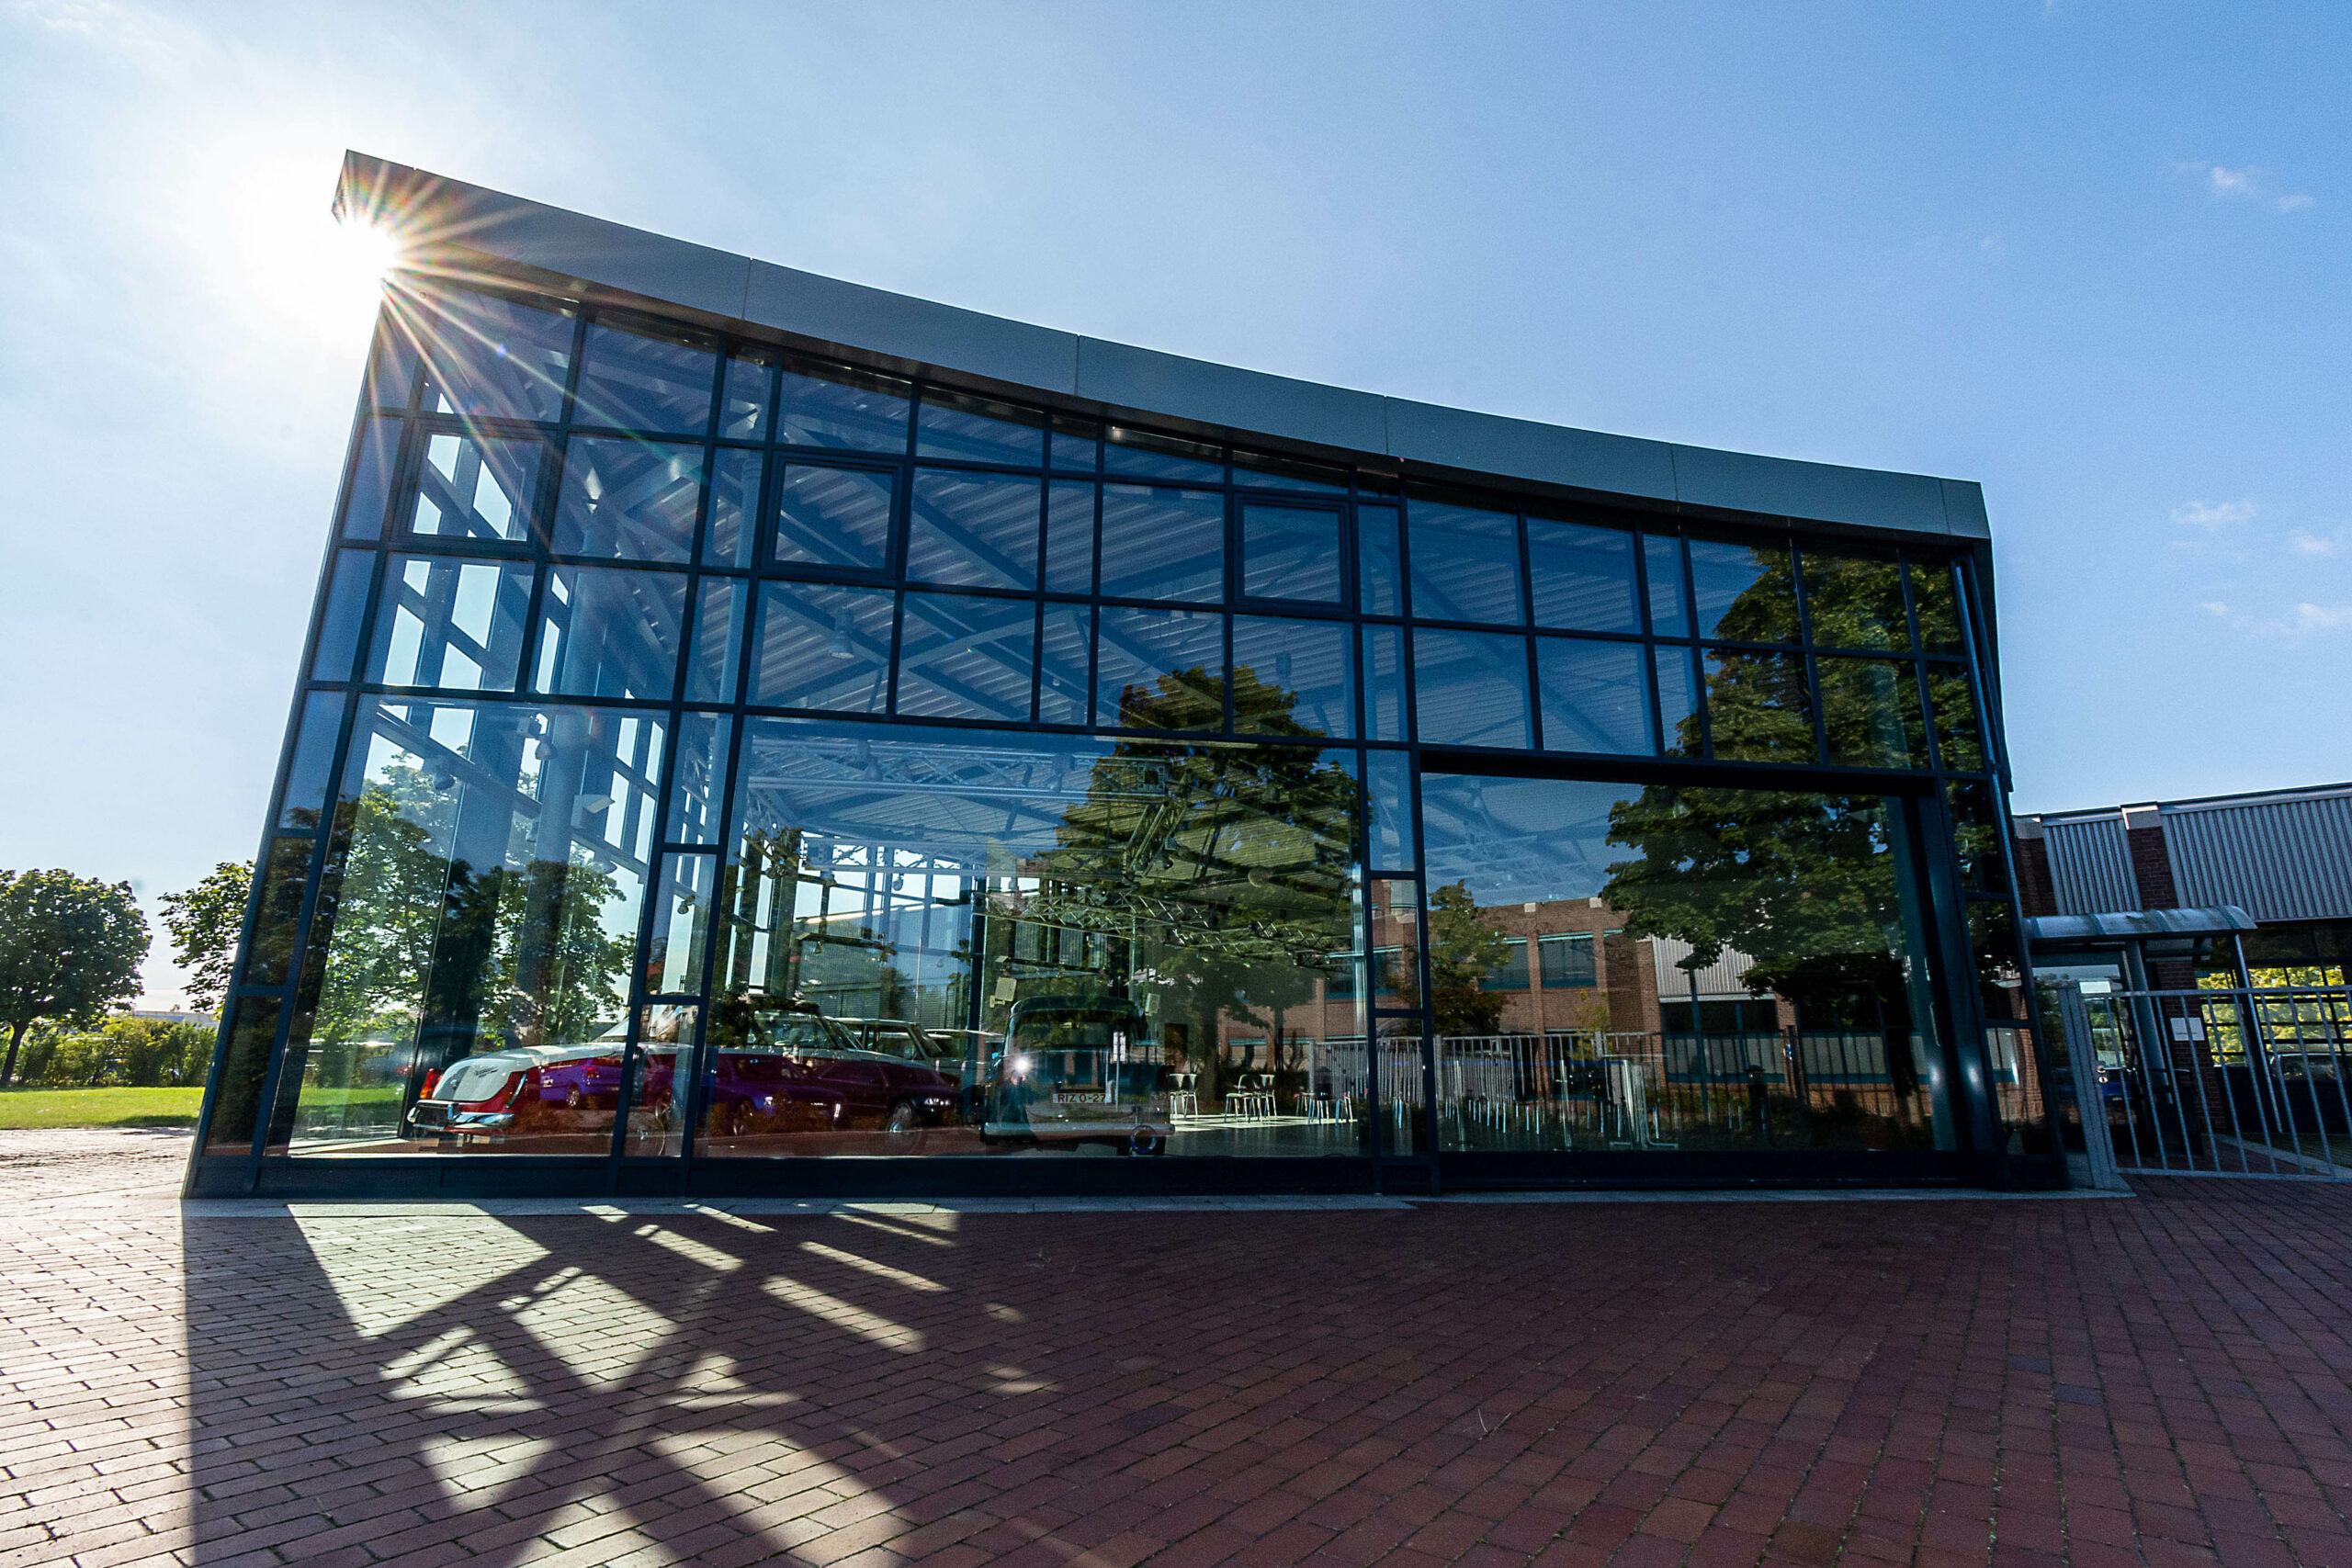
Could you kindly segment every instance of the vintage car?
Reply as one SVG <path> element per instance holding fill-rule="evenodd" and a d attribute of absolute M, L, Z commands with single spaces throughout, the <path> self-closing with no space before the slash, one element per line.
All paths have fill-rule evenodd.
<path fill-rule="evenodd" d="M 768 1133 L 879 1130 L 888 1152 L 914 1152 L 928 1129 L 956 1120 L 963 1089 L 955 1061 L 943 1060 L 918 1026 L 899 1021 L 836 1020 L 824 1016 L 811 1004 L 805 1002 L 753 1009 L 741 1043 L 715 1049 L 706 1082 L 708 1100 L 707 1132 L 713 1137 L 739 1138 Z"/>
<path fill-rule="evenodd" d="M 404 1121 L 413 1135 L 446 1142 L 498 1141 L 523 1135 L 589 1134 L 610 1128 L 609 1117 L 618 1100 L 623 1070 L 623 1045 L 616 1040 L 602 1040 L 577 1045 L 510 1048 L 467 1056 L 441 1070 L 427 1072 Z"/>
<path fill-rule="evenodd" d="M 1134 1155 L 1163 1155 L 1173 1130 L 1159 1052 L 1149 1040 L 1148 1018 L 1125 1000 L 1080 1001 L 1042 997 L 1015 1002 L 985 1097 L 983 1140 L 1047 1145 L 1103 1145 Z"/>

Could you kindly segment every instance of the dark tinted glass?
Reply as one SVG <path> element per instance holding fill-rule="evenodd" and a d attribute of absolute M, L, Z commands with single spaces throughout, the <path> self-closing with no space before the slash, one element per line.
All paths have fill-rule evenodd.
<path fill-rule="evenodd" d="M 1091 723 L 1090 672 L 1092 641 L 1092 610 L 1088 607 L 1048 604 L 1045 606 L 1043 636 L 1040 649 L 1038 720 L 1048 724 L 1084 725 Z"/>
<path fill-rule="evenodd" d="M 909 592 L 905 597 L 899 666 L 897 712 L 903 716 L 949 716 L 1027 721 L 1030 712 L 1036 610 L 1035 602 L 943 593 Z"/>
<path fill-rule="evenodd" d="M 1339 514 L 1336 511 L 1277 506 L 1252 502 L 1242 506 L 1243 592 L 1248 596 L 1335 604 L 1340 602 L 1341 591 Z"/>
<path fill-rule="evenodd" d="M 306 836 L 273 839 L 261 863 L 259 905 L 246 952 L 245 984 L 277 986 L 288 976 L 314 840 Z"/>
<path fill-rule="evenodd" d="M 437 433 L 427 438 L 408 525 L 414 535 L 518 543 L 527 537 L 544 446 L 536 440 L 484 438 Z"/>
<path fill-rule="evenodd" d="M 927 468 L 917 471 L 910 512 L 906 572 L 911 581 L 1028 590 L 1036 587 L 1041 481 L 1035 478 Z"/>
<path fill-rule="evenodd" d="M 462 561 L 442 557 L 393 556 L 389 563 L 375 621 L 367 680 L 388 684 L 490 692 L 512 691 L 515 688 L 533 575 L 528 564 Z"/>
<path fill-rule="evenodd" d="M 1057 415 L 1052 420 L 1050 457 L 1052 467 L 1058 470 L 1091 472 L 1096 468 L 1099 430 L 1091 422 Z"/>
<path fill-rule="evenodd" d="M 755 359 L 736 358 L 729 360 L 721 399 L 718 434 L 721 439 L 761 441 L 766 435 L 767 416 L 773 402 L 773 367 Z"/>
<path fill-rule="evenodd" d="M 1526 524 L 1535 625 L 1555 629 L 1638 634 L 1642 625 L 1634 563 L 1634 536 L 1626 531 L 1531 517 Z"/>
<path fill-rule="evenodd" d="M 685 701 L 729 703 L 734 701 L 749 585 L 733 579 L 709 578 L 701 584 L 684 691 Z"/>
<path fill-rule="evenodd" d="M 574 332 L 573 319 L 484 295 L 437 292 L 418 297 L 418 329 L 428 383 L 425 409 L 442 413 L 551 422 L 560 419 Z"/>
<path fill-rule="evenodd" d="M 1215 446 L 1112 426 L 1107 433 L 1103 459 L 1106 471 L 1118 475 L 1209 483 L 1222 483 L 1225 478 L 1222 449 Z"/>
<path fill-rule="evenodd" d="M 1034 468 L 1042 463 L 1045 445 L 1045 416 L 1036 411 L 934 389 L 924 392 L 917 421 L 916 452 L 921 457 Z"/>
<path fill-rule="evenodd" d="M 277 827 L 288 830 L 309 831 L 319 826 L 332 778 L 332 761 L 345 699 L 344 693 L 312 692 L 304 703 L 281 799 Z"/>
<path fill-rule="evenodd" d="M 1645 649 L 1638 645 L 1540 637 L 1536 644 L 1543 748 L 1549 750 L 1647 755 L 1654 751 Z"/>
<path fill-rule="evenodd" d="M 1894 560 L 1804 548 L 1800 553 L 1811 641 L 1815 647 L 1907 650 L 1912 644 L 1905 608 L 1901 570 Z"/>
<path fill-rule="evenodd" d="M 1688 545 L 1699 635 L 1737 641 L 1792 643 L 1798 640 L 1798 624 L 1792 562 L 1788 547 L 1781 545 L 1744 545 L 1693 539 Z"/>
<path fill-rule="evenodd" d="M 673 692 L 685 637 L 687 580 L 684 574 L 607 568 L 558 567 L 551 570 L 542 601 L 535 688 L 547 694 L 667 700 Z"/>
<path fill-rule="evenodd" d="M 588 326 L 573 415 L 573 423 L 669 434 L 703 435 L 708 427 L 718 357 L 704 345 L 641 333 L 601 321 Z"/>
<path fill-rule="evenodd" d="M 1223 597 L 1224 500 L 1223 492 L 1112 483 L 1103 488 L 1101 525 L 1101 592 L 1105 596 L 1214 603 Z"/>
<path fill-rule="evenodd" d="M 761 585 L 758 638 L 752 660 L 751 702 L 755 705 L 880 713 L 887 707 L 893 597 L 888 592 L 771 582 Z"/>
<path fill-rule="evenodd" d="M 1651 633 L 1658 637 L 1689 637 L 1691 634 L 1683 574 L 1684 563 L 1680 538 L 1668 536 L 1645 535 L 1642 539 L 1648 599 L 1648 612 Z"/>
<path fill-rule="evenodd" d="M 1083 594 L 1093 591 L 1096 487 L 1092 484 L 1058 481 L 1049 484 L 1045 578 L 1047 592 Z"/>
<path fill-rule="evenodd" d="M 1958 654 L 1965 651 L 1952 581 L 1952 570 L 1947 563 L 1912 562 L 1908 572 L 1920 637 L 1925 651 L 1933 654 Z"/>
<path fill-rule="evenodd" d="M 720 449 L 716 455 L 711 471 L 703 559 L 711 565 L 744 568 L 752 564 L 758 531 L 752 521 L 759 514 L 760 488 L 764 459 L 760 453 L 737 449 Z"/>
<path fill-rule="evenodd" d="M 1804 659 L 1794 655 L 1709 649 L 1705 656 L 1707 704 L 1713 756 L 1718 760 L 1768 762 L 1813 762 L 1816 750 Z"/>
<path fill-rule="evenodd" d="M 1982 781 L 1952 781 L 1946 785 L 1955 848 L 1958 854 L 1963 888 L 1973 892 L 1998 892 L 2004 886 L 2005 870 L 2001 853 L 1999 816 L 1994 811 L 1989 785 Z"/>
<path fill-rule="evenodd" d="M 786 367 L 780 371 L 775 439 L 784 444 L 849 448 L 899 454 L 907 448 L 910 388 L 904 381 L 838 368 Z"/>
<path fill-rule="evenodd" d="M 1828 762 L 1838 765 L 1888 768 L 1922 768 L 1928 765 L 1925 728 L 1921 719 L 1916 667 L 1911 661 L 1823 656 L 1815 660 Z"/>
<path fill-rule="evenodd" d="M 208 1155 L 248 1153 L 254 1139 L 259 1098 L 265 1081 L 282 1003 L 277 998 L 243 997 L 231 1003 L 227 1046 L 211 1102 L 206 1145 Z"/>
<path fill-rule="evenodd" d="M 1964 773 L 1985 772 L 1986 762 L 1983 736 L 1971 683 L 1964 669 L 1951 666 L 1929 666 L 1928 687 L 1936 725 L 1941 762 L 1946 771 Z"/>
<path fill-rule="evenodd" d="M 1218 729 L 1224 727 L 1225 671 L 1223 615 L 1207 612 L 1105 607 L 1100 615 L 1095 723 L 1124 728 L 1178 730 Z"/>
<path fill-rule="evenodd" d="M 1368 626 L 1362 628 L 1367 739 L 1398 742 L 1408 739 L 1407 693 L 1404 665 L 1404 631 L 1397 626 Z"/>
<path fill-rule="evenodd" d="M 311 673 L 314 680 L 341 682 L 351 680 L 376 557 L 372 551 L 345 550 L 337 554 L 318 632 Z"/>
<path fill-rule="evenodd" d="M 1235 728 L 1241 732 L 1352 738 L 1354 731 L 1352 633 L 1345 624 L 1242 616 L 1234 620 L 1232 670 Z"/>
<path fill-rule="evenodd" d="M 1400 514 L 1394 507 L 1359 506 L 1356 512 L 1359 563 L 1359 608 L 1365 615 L 1401 615 L 1403 612 Z"/>
<path fill-rule="evenodd" d="M 1253 488 L 1343 495 L 1349 488 L 1349 474 L 1345 468 L 1283 457 L 1237 452 L 1233 456 L 1233 483 Z"/>
<path fill-rule="evenodd" d="M 1517 625 L 1522 621 L 1517 520 L 1510 514 L 1417 499 L 1408 507 L 1413 615 L 1418 618 Z"/>
<path fill-rule="evenodd" d="M 702 447 L 666 443 L 648 443 L 627 439 L 579 437 L 570 443 L 550 546 L 556 553 L 626 559 L 682 562 L 690 558 L 701 490 Z"/>
<path fill-rule="evenodd" d="M 1528 684 L 1528 651 L 1525 637 L 1508 635 L 1437 631 L 1420 627 L 1413 633 L 1414 688 L 1418 736 L 1423 743 L 1528 748 L 1532 741 Z"/>
<path fill-rule="evenodd" d="M 888 566 L 895 475 L 886 472 L 825 468 L 795 463 L 786 466 L 777 489 L 775 559 L 879 571 Z"/>
<path fill-rule="evenodd" d="M 389 418 L 372 418 L 361 422 L 350 487 L 345 503 L 343 532 L 352 539 L 371 540 L 381 536 L 403 422 Z"/>
<path fill-rule="evenodd" d="M 1704 755 L 1703 736 L 1700 716 L 1695 650 L 1687 648 L 1659 647 L 1653 649 L 1664 755 L 1699 758 Z"/>

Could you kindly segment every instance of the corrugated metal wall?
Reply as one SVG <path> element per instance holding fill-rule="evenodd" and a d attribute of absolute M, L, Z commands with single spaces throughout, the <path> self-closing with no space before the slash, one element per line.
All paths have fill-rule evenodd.
<path fill-rule="evenodd" d="M 1690 977 L 1679 964 L 1694 952 L 1692 944 L 1679 939 L 1657 937 L 1645 939 L 1650 946 L 1660 1001 L 1687 1000 L 1690 994 Z M 1698 996 L 1702 999 L 1752 999 L 1753 996 L 1740 982 L 1754 960 L 1727 947 L 1713 964 L 1696 972 Z"/>
<path fill-rule="evenodd" d="M 2164 809 L 2161 822 L 2183 903 L 2191 906 L 2238 905 L 2261 920 L 2352 918 L 2352 795 Z"/>
<path fill-rule="evenodd" d="M 2131 863 L 2124 825 L 2120 815 L 2070 821 L 2043 821 L 2057 914 L 2084 914 L 2136 911 L 2142 907 Z"/>

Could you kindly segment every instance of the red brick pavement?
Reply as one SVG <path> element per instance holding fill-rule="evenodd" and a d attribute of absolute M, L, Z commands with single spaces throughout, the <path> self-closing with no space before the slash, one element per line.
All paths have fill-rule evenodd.
<path fill-rule="evenodd" d="M 1399 1212 L 298 1219 L 0 1215 L 0 1564 L 2351 1564 L 2351 1194 L 2317 1184 L 2147 1183 L 2139 1201 L 1435 1206 Z"/>

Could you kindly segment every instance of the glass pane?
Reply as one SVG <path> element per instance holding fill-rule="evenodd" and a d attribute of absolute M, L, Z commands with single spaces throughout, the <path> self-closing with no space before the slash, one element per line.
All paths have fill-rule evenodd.
<path fill-rule="evenodd" d="M 260 898 L 253 931 L 245 950 L 244 985 L 276 987 L 287 980 L 315 840 L 311 836 L 272 839 L 263 859 L 260 875 Z"/>
<path fill-rule="evenodd" d="M 1544 749 L 1553 750 L 1649 755 L 1656 750 L 1645 668 L 1648 661 L 1645 649 L 1637 644 L 1592 642 L 1539 637 L 1536 646 Z"/>
<path fill-rule="evenodd" d="M 687 666 L 684 697 L 689 702 L 733 703 L 735 699 L 749 585 L 731 579 L 705 579 L 701 585 L 691 654 Z"/>
<path fill-rule="evenodd" d="M 910 592 L 905 596 L 899 670 L 897 712 L 902 716 L 949 716 L 1027 721 L 1030 713 L 1036 612 L 1035 602 L 940 593 Z"/>
<path fill-rule="evenodd" d="M 1772 762 L 1813 762 L 1817 756 L 1804 659 L 1800 656 L 1709 649 L 1705 655 L 1705 691 L 1713 755 L 1717 760 Z"/>
<path fill-rule="evenodd" d="M 773 367 L 758 359 L 732 358 L 728 363 L 718 421 L 718 434 L 721 439 L 758 441 L 766 437 L 766 415 L 773 402 Z"/>
<path fill-rule="evenodd" d="M 752 565 L 758 531 L 750 522 L 759 514 L 761 479 L 764 459 L 761 453 L 721 448 L 713 460 L 703 559 L 711 566 L 747 568 Z"/>
<path fill-rule="evenodd" d="M 1036 411 L 931 389 L 923 394 L 917 424 L 917 456 L 1032 468 L 1042 464 L 1045 438 L 1045 415 Z"/>
<path fill-rule="evenodd" d="M 686 711 L 679 719 L 669 817 L 664 831 L 670 842 L 713 845 L 719 841 L 719 824 L 732 721 L 728 715 Z"/>
<path fill-rule="evenodd" d="M 709 853 L 663 855 L 660 897 L 652 912 L 645 978 L 646 992 L 658 995 L 696 994 L 703 988 L 703 968 L 717 912 L 718 858 Z"/>
<path fill-rule="evenodd" d="M 400 419 L 374 418 L 361 422 L 349 491 L 345 500 L 343 532 L 348 538 L 370 541 L 381 537 L 403 423 Z"/>
<path fill-rule="evenodd" d="M 376 558 L 373 551 L 343 550 L 336 557 L 316 638 L 311 678 L 315 680 L 340 682 L 350 681 L 361 635 Z"/>
<path fill-rule="evenodd" d="M 1532 743 L 1526 638 L 1514 636 L 1436 631 L 1421 627 L 1412 634 L 1417 733 L 1423 743 L 1527 748 Z"/>
<path fill-rule="evenodd" d="M 1960 863 L 1962 886 L 1969 892 L 1997 893 L 2006 891 L 2007 872 L 2002 852 L 2000 818 L 1994 808 L 1990 786 L 1983 781 L 1955 781 L 1946 784 L 1955 849 Z"/>
<path fill-rule="evenodd" d="M 1117 475 L 1213 484 L 1222 484 L 1226 477 L 1222 448 L 1216 446 L 1113 426 L 1108 429 L 1103 459 L 1106 471 Z"/>
<path fill-rule="evenodd" d="M 725 886 L 703 1151 L 714 1156 L 978 1155 L 1351 1155 L 1362 1151 L 1365 1116 L 1350 1093 L 1364 1077 L 1351 865 L 1357 794 L 1347 757 L 1304 747 L 1119 744 L 1011 733 L 755 721 L 747 728 L 737 790 L 743 819 Z"/>
<path fill-rule="evenodd" d="M 1941 765 L 1949 772 L 1980 773 L 1988 767 L 1971 682 L 1964 666 L 1929 665 L 1928 685 L 1935 716 Z"/>
<path fill-rule="evenodd" d="M 1247 596 L 1338 604 L 1342 597 L 1338 512 L 1250 503 L 1242 507 L 1243 557 L 1243 592 Z"/>
<path fill-rule="evenodd" d="M 421 345 L 428 380 L 427 411 L 447 414 L 550 422 L 560 419 L 574 332 L 573 319 L 490 296 L 450 290 L 435 290 L 413 297 L 413 331 Z"/>
<path fill-rule="evenodd" d="M 1301 459 L 1237 451 L 1233 458 L 1235 484 L 1256 488 L 1344 495 L 1349 488 L 1349 472 L 1344 468 Z"/>
<path fill-rule="evenodd" d="M 1638 634 L 1642 628 L 1633 555 L 1634 536 L 1623 530 L 1530 517 L 1526 523 L 1535 625 L 1557 629 Z"/>
<path fill-rule="evenodd" d="M 1372 868 L 1385 871 L 1411 871 L 1417 863 L 1412 829 L 1410 755 L 1401 751 L 1372 750 L 1367 753 L 1365 784 L 1370 814 L 1369 848 Z"/>
<path fill-rule="evenodd" d="M 389 299 L 379 316 L 377 332 L 371 346 L 362 402 L 404 412 L 407 407 L 419 363 L 414 344 L 405 326 L 406 301 L 396 307 Z"/>
<path fill-rule="evenodd" d="M 1044 630 L 1040 654 L 1039 719 L 1042 723 L 1083 726 L 1091 723 L 1090 672 L 1092 641 L 1092 611 L 1090 607 L 1047 604 L 1044 609 Z"/>
<path fill-rule="evenodd" d="M 1432 1021 L 1437 1038 L 1440 1141 L 1452 1149 L 1701 1151 L 1930 1150 L 1953 1144 L 1932 1002 L 1923 900 L 1905 847 L 1900 803 L 1871 796 L 1432 774 L 1423 778 Z M 1600 950 L 1573 969 L 1564 950 L 1557 971 L 1576 986 L 1493 988 L 1514 939 Z"/>
<path fill-rule="evenodd" d="M 550 547 L 558 554 L 639 560 L 683 562 L 690 558 L 702 479 L 701 448 L 608 438 L 575 438 L 570 443 Z"/>
<path fill-rule="evenodd" d="M 1115 484 L 1104 486 L 1101 521 L 1101 592 L 1103 596 L 1215 603 L 1224 598 L 1224 494 L 1216 491 Z"/>
<path fill-rule="evenodd" d="M 699 1007 L 693 1004 L 658 1003 L 639 1007 L 638 1039 L 631 1059 L 628 1101 L 630 1109 L 623 1135 L 623 1154 L 637 1157 L 678 1157 L 683 1149 L 687 1084 L 691 1082 L 699 1039 Z"/>
<path fill-rule="evenodd" d="M 2015 1155 L 2049 1155 L 2058 1151 L 2049 1125 L 2048 1105 L 2041 1085 L 2025 985 L 2023 956 L 2007 903 L 1979 900 L 1967 905 L 1967 919 L 1984 1025 L 1984 1055 L 2007 1152 Z"/>
<path fill-rule="evenodd" d="M 884 591 L 839 589 L 772 582 L 762 585 L 758 639 L 752 660 L 750 702 L 756 705 L 801 707 L 874 713 L 886 711 L 890 655 L 893 595 Z"/>
<path fill-rule="evenodd" d="M 1910 661 L 1824 657 L 1816 660 L 1828 761 L 1835 765 L 1894 768 L 1923 768 L 1928 765 L 1925 727 L 1920 713 L 1916 668 Z"/>
<path fill-rule="evenodd" d="M 1811 641 L 1815 647 L 1909 650 L 1911 638 L 1904 601 L 1901 570 L 1894 559 L 1835 553 L 1807 547 L 1800 554 Z"/>
<path fill-rule="evenodd" d="M 1644 535 L 1643 542 L 1651 634 L 1661 637 L 1690 637 L 1691 623 L 1685 592 L 1682 541 L 1675 536 Z"/>
<path fill-rule="evenodd" d="M 535 688 L 541 693 L 569 695 L 667 700 L 673 694 L 684 641 L 687 584 L 685 574 L 616 569 L 559 566 L 551 568 L 543 599 Z"/>
<path fill-rule="evenodd" d="M 797 463 L 786 466 L 777 491 L 777 526 L 773 558 L 780 562 L 797 562 L 877 571 L 887 570 L 895 476 L 886 472 L 812 467 Z"/>
<path fill-rule="evenodd" d="M 304 702 L 281 796 L 277 827 L 297 831 L 312 831 L 321 824 L 332 779 L 333 758 L 345 701 L 344 693 L 313 691 Z"/>
<path fill-rule="evenodd" d="M 1099 428 L 1091 422 L 1056 414 L 1052 422 L 1051 465 L 1055 469 L 1091 472 L 1096 468 Z"/>
<path fill-rule="evenodd" d="M 428 437 L 410 515 L 409 529 L 414 535 L 514 542 L 526 539 L 543 447 L 535 440 L 496 440 L 441 434 Z"/>
<path fill-rule="evenodd" d="M 247 1154 L 254 1136 L 259 1102 L 275 1039 L 282 1002 L 276 997 L 241 997 L 231 1001 L 227 1046 L 218 1082 L 211 1095 L 205 1154 L 209 1156 Z"/>
<path fill-rule="evenodd" d="M 1236 617 L 1233 627 L 1233 693 L 1237 731 L 1347 739 L 1354 735 L 1353 656 L 1351 629 L 1344 623 Z"/>
<path fill-rule="evenodd" d="M 1036 586 L 1041 481 L 1032 478 L 921 468 L 916 475 L 910 514 L 906 570 L 910 581 L 1030 590 Z"/>
<path fill-rule="evenodd" d="M 1408 509 L 1413 614 L 1417 618 L 1516 625 L 1523 624 L 1517 520 L 1513 515 L 1416 499 Z"/>
<path fill-rule="evenodd" d="M 1090 483 L 1055 482 L 1049 485 L 1046 559 L 1046 590 L 1053 592 L 1091 594 L 1094 584 L 1095 487 Z"/>
<path fill-rule="evenodd" d="M 1408 710 L 1404 660 L 1404 633 L 1399 627 L 1367 625 L 1362 628 L 1365 678 L 1365 704 L 1367 737 L 1374 740 L 1400 741 L 1408 739 Z"/>
<path fill-rule="evenodd" d="M 1791 553 L 1785 545 L 1740 545 L 1695 539 L 1688 541 L 1699 636 L 1740 641 L 1792 644 L 1798 640 L 1798 622 Z"/>
<path fill-rule="evenodd" d="M 1597 987 L 1600 981 L 1596 932 L 1588 931 L 1538 937 L 1538 978 L 1544 988 L 1560 990 Z"/>
<path fill-rule="evenodd" d="M 366 679 L 385 684 L 484 691 L 511 691 L 516 682 L 533 574 L 528 564 L 466 561 L 438 557 L 395 556 L 390 558 L 377 615 Z"/>
<path fill-rule="evenodd" d="M 295 1102 L 287 1122 L 292 1153 L 605 1153 L 608 1146 L 651 838 L 664 728 L 648 716 L 587 707 L 388 699 L 373 701 L 357 724 L 311 944 L 324 958 L 316 1011 L 289 1041 L 283 1074 Z"/>
<path fill-rule="evenodd" d="M 1704 756 L 1704 739 L 1700 712 L 1695 651 L 1690 649 L 1661 646 L 1653 650 L 1665 755 L 1699 758 Z"/>
<path fill-rule="evenodd" d="M 1967 650 L 1962 634 L 1952 576 L 1952 568 L 1947 564 L 1912 561 L 1908 576 L 1923 649 L 1930 654 L 1960 654 Z"/>
<path fill-rule="evenodd" d="M 786 367 L 780 371 L 776 440 L 786 445 L 829 446 L 900 454 L 907 449 L 910 388 L 907 382 L 837 367 Z"/>
<path fill-rule="evenodd" d="M 703 435 L 710 422 L 713 386 L 718 368 L 717 355 L 699 344 L 640 333 L 612 323 L 592 322 L 587 330 L 573 415 L 575 424 L 596 425 L 656 434 Z"/>
<path fill-rule="evenodd" d="M 1399 513 L 1392 507 L 1359 506 L 1356 511 L 1359 562 L 1359 607 L 1363 614 L 1380 615 L 1403 615 L 1401 525 Z"/>
<path fill-rule="evenodd" d="M 1224 616 L 1214 613 L 1107 607 L 1101 612 L 1098 649 L 1096 724 L 1131 728 L 1214 730 L 1224 728 L 1225 694 Z"/>

